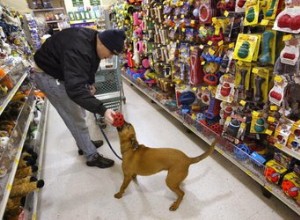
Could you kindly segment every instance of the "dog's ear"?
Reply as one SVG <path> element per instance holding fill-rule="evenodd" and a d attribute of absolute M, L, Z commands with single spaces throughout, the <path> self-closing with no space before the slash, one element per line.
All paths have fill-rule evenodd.
<path fill-rule="evenodd" d="M 131 141 L 132 148 L 135 150 L 137 149 L 139 145 L 136 139 L 137 138 L 132 138 Z"/>

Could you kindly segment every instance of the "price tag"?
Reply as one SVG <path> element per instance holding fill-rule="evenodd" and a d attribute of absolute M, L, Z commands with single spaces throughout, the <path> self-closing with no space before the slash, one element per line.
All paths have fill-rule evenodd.
<path fill-rule="evenodd" d="M 201 65 L 205 65 L 205 61 L 203 61 L 202 60 Z"/>
<path fill-rule="evenodd" d="M 252 71 L 253 73 L 257 74 L 259 72 L 258 68 L 253 68 Z"/>
<path fill-rule="evenodd" d="M 190 49 L 192 52 L 194 50 L 194 46 L 191 46 Z"/>
<path fill-rule="evenodd" d="M 292 39 L 294 37 L 290 34 L 283 36 L 283 41 L 287 41 Z"/>
<path fill-rule="evenodd" d="M 197 88 L 195 87 L 192 88 L 193 91 L 197 91 Z"/>
<path fill-rule="evenodd" d="M 215 51 L 213 49 L 209 48 L 209 51 L 208 51 L 210 55 L 214 55 L 215 53 Z"/>
<path fill-rule="evenodd" d="M 177 19 L 177 16 L 174 16 L 174 19 Z"/>
<path fill-rule="evenodd" d="M 224 12 L 224 16 L 227 17 L 228 17 L 229 13 L 226 9 Z"/>
<path fill-rule="evenodd" d="M 209 42 L 206 44 L 211 45 L 214 43 L 212 41 L 207 41 Z"/>
<path fill-rule="evenodd" d="M 272 135 L 273 131 L 269 129 L 268 128 L 265 132 L 266 134 L 271 135 Z"/>
<path fill-rule="evenodd" d="M 237 63 L 237 64 L 241 66 L 242 64 L 243 66 L 243 62 L 239 60 Z"/>
<path fill-rule="evenodd" d="M 259 116 L 259 112 L 255 111 L 253 111 L 252 114 L 253 116 L 258 117 Z"/>
<path fill-rule="evenodd" d="M 195 24 L 195 20 L 191 20 L 190 24 L 191 23 L 193 26 Z"/>
<path fill-rule="evenodd" d="M 239 102 L 242 106 L 245 106 L 246 105 L 246 101 L 242 100 Z"/>
<path fill-rule="evenodd" d="M 200 45 L 199 47 L 201 50 L 204 49 L 204 45 Z"/>
<path fill-rule="evenodd" d="M 261 25 L 266 26 L 269 24 L 269 20 L 264 19 L 261 21 Z"/>
<path fill-rule="evenodd" d="M 164 15 L 165 20 L 167 17 L 167 15 Z"/>
<path fill-rule="evenodd" d="M 229 46 L 229 48 L 234 48 L 235 47 L 235 43 L 230 43 Z"/>
<path fill-rule="evenodd" d="M 184 28 L 182 28 L 182 32 L 185 32 L 187 30 Z"/>
<path fill-rule="evenodd" d="M 278 109 L 278 107 L 274 105 L 271 105 L 270 108 L 271 111 L 277 111 Z"/>
<path fill-rule="evenodd" d="M 220 46 L 224 44 L 224 41 L 222 40 L 218 42 L 218 46 Z"/>
<path fill-rule="evenodd" d="M 275 76 L 274 80 L 279 83 L 281 83 L 283 81 L 282 77 L 281 77 L 277 75 L 278 76 Z"/>
<path fill-rule="evenodd" d="M 271 123 L 275 122 L 276 119 L 273 117 L 269 116 L 267 120 L 269 122 L 273 122 Z"/>
<path fill-rule="evenodd" d="M 182 15 L 181 14 L 181 18 L 184 18 L 186 16 Z"/>

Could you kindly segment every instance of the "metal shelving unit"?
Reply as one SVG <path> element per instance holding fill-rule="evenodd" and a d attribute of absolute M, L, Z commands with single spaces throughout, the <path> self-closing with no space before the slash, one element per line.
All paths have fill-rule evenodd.
<path fill-rule="evenodd" d="M 13 160 L 11 170 L 9 174 L 6 178 L 2 179 L 1 181 L 5 186 L 4 190 L 5 189 L 0 205 L 0 216 L 2 220 L 4 218 L 3 217 L 8 199 L 11 191 L 16 172 L 19 162 L 24 144 L 26 139 L 30 124 L 33 118 L 33 108 L 35 104 L 35 101 L 28 101 L 28 102 L 24 104 L 23 109 L 22 109 L 17 121 L 16 126 L 21 125 L 25 118 L 27 119 L 25 123 L 24 129 L 20 132 L 22 135 L 20 140 L 17 145 L 18 146 L 14 146 L 15 150 L 16 150 L 16 154 Z M 27 113 L 28 108 L 30 109 L 29 116 Z"/>
<path fill-rule="evenodd" d="M 286 205 L 299 215 L 300 215 L 300 208 L 295 201 L 285 195 L 283 191 L 277 186 L 267 181 L 263 175 L 264 164 L 259 164 L 259 161 L 255 161 L 256 166 L 253 166 L 253 159 L 248 156 L 250 155 L 244 155 L 248 158 L 244 161 L 241 161 L 235 158 L 234 154 L 227 150 L 229 144 L 231 149 L 237 148 L 233 144 L 228 142 L 224 139 L 220 138 L 220 141 L 216 145 L 216 151 L 218 152 L 227 159 L 258 183 L 265 189 L 274 195 Z M 142 84 L 138 84 L 123 74 L 122 73 L 122 78 L 141 92 L 157 104 L 185 126 L 188 129 L 208 144 L 211 144 L 214 139 L 220 135 L 211 130 L 207 127 L 203 125 L 200 125 L 200 129 L 195 127 L 190 124 L 180 115 L 175 111 L 171 111 L 162 103 L 156 98 L 157 92 L 150 88 Z M 297 153 L 289 149 L 279 149 L 293 156 L 295 155 L 298 160 L 300 156 Z"/>
<path fill-rule="evenodd" d="M 45 145 L 45 139 L 48 116 L 49 106 L 49 100 L 48 102 L 46 98 L 45 101 L 41 115 L 42 115 L 37 128 L 37 132 L 36 139 L 34 139 L 32 145 L 34 146 L 35 150 L 38 154 L 39 155 L 37 163 L 38 167 L 40 168 L 43 166 L 44 155 Z M 28 210 L 30 210 L 28 219 L 32 219 L 33 220 L 37 219 L 37 213 L 39 197 L 39 192 L 37 191 L 33 191 L 27 198 L 25 208 Z M 41 169 L 39 169 L 37 172 L 36 178 L 38 179 L 42 179 L 42 174 Z"/>
<path fill-rule="evenodd" d="M 63 7 L 57 7 L 55 8 L 48 8 L 38 9 L 34 9 L 31 11 L 36 12 L 43 12 L 52 11 L 65 10 L 65 8 Z"/>
<path fill-rule="evenodd" d="M 4 97 L 0 99 L 0 116 L 12 98 L 16 93 L 28 75 L 28 73 L 26 70 L 21 76 L 16 84 L 12 90 Z M 15 67 L 16 69 L 18 65 L 21 65 L 21 63 L 19 63 L 7 73 L 10 74 L 11 71 L 15 70 Z"/>

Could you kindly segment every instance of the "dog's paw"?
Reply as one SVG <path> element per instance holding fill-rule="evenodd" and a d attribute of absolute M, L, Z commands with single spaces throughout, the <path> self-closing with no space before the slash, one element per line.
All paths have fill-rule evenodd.
<path fill-rule="evenodd" d="M 178 205 L 175 201 L 170 207 L 169 210 L 172 211 L 176 211 L 178 207 Z"/>
<path fill-rule="evenodd" d="M 122 198 L 122 194 L 121 193 L 117 193 L 113 196 L 118 199 Z"/>

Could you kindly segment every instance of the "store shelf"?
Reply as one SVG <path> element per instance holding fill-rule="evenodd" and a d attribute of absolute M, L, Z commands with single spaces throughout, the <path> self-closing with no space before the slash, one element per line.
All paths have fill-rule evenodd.
<path fill-rule="evenodd" d="M 3 219 L 3 217 L 8 199 L 10 194 L 15 176 L 17 169 L 20 157 L 21 157 L 22 150 L 26 139 L 30 124 L 33 118 L 33 107 L 35 106 L 35 102 L 33 99 L 30 104 L 30 99 L 28 99 L 27 103 L 25 103 L 21 112 L 18 118 L 18 125 L 20 125 L 20 127 L 25 127 L 17 134 L 22 134 L 22 136 L 20 136 L 20 140 L 17 145 L 16 148 L 16 153 L 13 160 L 11 169 L 9 175 L 1 180 L 5 187 L 3 187 L 4 190 L 3 197 L 0 204 L 0 219 Z M 31 109 L 30 110 L 29 115 L 25 113 L 27 113 L 27 108 Z M 24 124 L 22 123 L 25 118 L 27 119 Z"/>
<path fill-rule="evenodd" d="M 59 7 L 55 8 L 50 8 L 36 9 L 31 10 L 34 12 L 42 12 L 51 11 L 64 10 L 64 7 Z"/>
<path fill-rule="evenodd" d="M 300 160 L 300 152 L 297 152 L 289 148 L 285 147 L 279 148 L 281 147 L 274 146 L 277 148 L 283 152 L 284 152 L 289 155 L 298 160 Z"/>
<path fill-rule="evenodd" d="M 48 116 L 49 107 L 49 103 L 46 98 L 44 104 L 42 113 L 42 117 L 39 124 L 38 129 L 37 141 L 34 144 L 36 152 L 37 150 L 37 146 L 39 150 L 38 155 L 39 155 L 37 164 L 39 168 L 37 174 L 36 178 L 39 179 L 43 178 L 42 177 L 42 172 L 41 172 L 43 164 L 44 157 L 45 139 L 46 131 Z M 33 192 L 32 211 L 32 215 L 30 219 L 35 220 L 37 219 L 37 213 L 38 205 L 39 195 L 38 191 L 34 191 L 36 192 Z M 40 146 L 38 147 L 37 144 L 38 145 Z"/>
<path fill-rule="evenodd" d="M 73 24 L 79 24 L 88 23 L 92 23 L 96 22 L 96 19 L 89 19 L 87 20 L 77 20 L 68 22 L 72 25 Z"/>
<path fill-rule="evenodd" d="M 28 74 L 28 72 L 24 72 L 24 73 L 19 80 L 12 90 L 11 90 L 7 96 L 1 99 L 0 100 L 0 116 L 4 110 L 13 97 L 20 87 L 23 82 L 26 78 Z"/>
<path fill-rule="evenodd" d="M 179 115 L 176 111 L 171 111 L 162 103 L 156 98 L 155 92 L 151 88 L 139 85 L 135 82 L 134 82 L 122 73 L 122 78 L 140 91 L 165 110 L 171 115 L 178 120 L 183 123 L 183 125 L 204 141 L 210 145 L 215 138 L 217 138 L 220 140 L 216 145 L 215 150 L 239 168 L 245 173 L 280 200 L 300 216 L 300 208 L 295 201 L 287 197 L 281 189 L 277 186 L 273 184 L 268 182 L 263 175 L 264 165 L 261 164 L 259 169 L 255 168 L 254 167 L 250 160 L 254 160 L 250 158 L 248 154 L 247 162 L 243 161 L 240 161 L 235 158 L 234 154 L 227 150 L 226 146 L 230 145 L 230 149 L 235 148 L 235 145 L 220 137 L 220 135 L 211 130 L 207 127 L 203 125 L 200 125 L 201 128 L 197 128 L 186 121 L 183 116 Z M 297 153 L 290 150 L 290 154 Z"/>
<path fill-rule="evenodd" d="M 63 22 L 63 20 L 53 20 L 49 21 L 45 21 L 45 23 L 49 24 L 52 23 L 56 23 Z"/>

